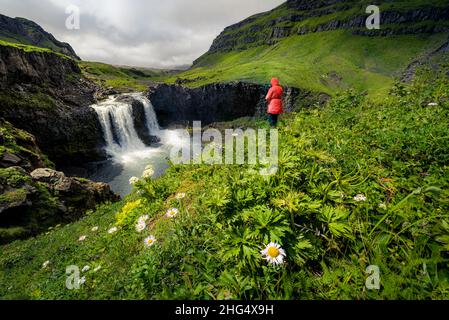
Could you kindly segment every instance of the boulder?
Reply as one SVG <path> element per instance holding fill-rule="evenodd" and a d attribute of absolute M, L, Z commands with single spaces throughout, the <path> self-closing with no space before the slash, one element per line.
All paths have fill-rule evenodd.
<path fill-rule="evenodd" d="M 20 167 L 12 167 L 0 170 L 0 243 L 6 243 L 13 240 L 26 238 L 43 232 L 54 225 L 73 222 L 83 217 L 86 211 L 94 209 L 102 203 L 119 201 L 120 197 L 112 192 L 109 186 L 104 183 L 98 183 L 78 178 L 66 177 L 64 173 L 47 168 L 39 168 L 30 173 Z"/>

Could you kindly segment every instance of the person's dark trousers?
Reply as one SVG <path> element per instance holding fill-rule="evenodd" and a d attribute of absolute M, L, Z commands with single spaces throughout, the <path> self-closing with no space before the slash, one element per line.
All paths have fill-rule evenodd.
<path fill-rule="evenodd" d="M 278 122 L 278 119 L 279 115 L 277 114 L 269 114 L 268 117 L 269 123 L 271 127 L 276 127 Z"/>

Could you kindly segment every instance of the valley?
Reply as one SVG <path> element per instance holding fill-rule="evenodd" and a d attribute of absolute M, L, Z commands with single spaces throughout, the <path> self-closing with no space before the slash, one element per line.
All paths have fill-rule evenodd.
<path fill-rule="evenodd" d="M 289 0 L 270 11 L 257 14 L 222 30 L 205 53 L 186 70 L 169 70 L 121 66 L 82 60 L 69 44 L 61 42 L 33 21 L 0 15 L 0 299 L 71 300 L 152 300 L 156 299 L 233 300 L 371 300 L 449 299 L 449 153 L 448 137 L 449 83 L 449 7 L 446 0 L 388 1 L 380 5 L 383 23 L 380 30 L 365 29 L 367 1 L 339 0 Z M 278 126 L 279 162 L 275 175 L 258 174 L 272 168 L 262 162 L 226 165 L 199 163 L 178 164 L 170 162 L 170 152 L 194 145 L 200 152 L 207 142 L 182 135 L 178 129 L 194 134 L 193 122 L 200 121 L 205 129 L 227 130 L 268 129 L 265 97 L 273 76 L 279 77 L 284 90 L 282 101 L 285 111 Z M 65 288 L 67 266 L 85 266 L 80 290 Z M 367 267 L 374 265 L 381 271 L 381 290 L 369 290 L 364 287 Z M 279 265 L 271 264 L 267 247 L 275 242 L 277 257 L 284 253 Z"/>

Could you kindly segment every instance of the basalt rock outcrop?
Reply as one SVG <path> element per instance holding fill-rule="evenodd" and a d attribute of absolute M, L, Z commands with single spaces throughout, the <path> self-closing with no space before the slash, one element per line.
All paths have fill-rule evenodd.
<path fill-rule="evenodd" d="M 83 216 L 86 211 L 93 209 L 101 203 L 118 200 L 119 196 L 115 195 L 107 184 L 92 182 L 88 180 L 68 177 L 64 173 L 53 170 L 54 166 L 41 151 L 37 145 L 34 136 L 25 131 L 16 128 L 10 123 L 0 119 L 0 244 L 14 240 L 26 238 L 40 233 L 58 224 L 68 223 L 76 220 Z"/>
<path fill-rule="evenodd" d="M 107 202 L 113 202 L 119 200 L 119 196 L 115 195 L 107 184 L 97 183 L 82 179 L 66 177 L 63 173 L 46 168 L 37 169 L 30 173 L 20 167 L 10 167 L 5 169 L 0 169 L 0 244 L 9 242 L 14 240 L 27 238 L 41 233 L 58 224 L 70 223 L 81 218 L 87 210 L 95 209 L 97 205 Z"/>
<path fill-rule="evenodd" d="M 26 131 L 34 135 L 40 148 L 59 166 L 99 160 L 107 158 L 101 147 L 104 142 L 101 126 L 95 112 L 89 106 L 95 102 L 96 85 L 87 80 L 83 77 L 77 64 L 73 59 L 50 52 L 33 51 L 29 52 L 12 46 L 0 46 L 0 117 L 8 121 L 18 128 Z"/>
<path fill-rule="evenodd" d="M 270 86 L 241 82 L 232 82 L 230 83 L 218 83 L 195 88 L 191 88 L 179 85 L 172 85 L 162 84 L 150 87 L 148 97 L 152 103 L 157 114 L 159 122 L 164 127 L 177 124 L 185 124 L 192 121 L 200 121 L 205 125 L 215 122 L 229 121 L 244 117 L 251 117 L 265 115 L 267 106 L 265 100 L 265 96 Z M 324 102 L 328 97 L 324 95 L 318 95 L 295 88 L 285 88 L 284 99 L 284 108 L 286 112 L 294 111 L 303 106 L 311 105 L 320 100 Z"/>
<path fill-rule="evenodd" d="M 368 4 L 349 0 L 321 0 L 317 1 L 297 0 L 290 0 L 279 7 L 268 12 L 255 15 L 228 27 L 215 39 L 208 53 L 194 62 L 194 66 L 201 66 L 208 61 L 203 57 L 216 52 L 226 52 L 234 50 L 242 50 L 263 45 L 274 45 L 283 39 L 291 36 L 335 30 L 346 30 L 355 35 L 366 36 L 382 36 L 425 33 L 432 33 L 449 32 L 449 27 L 447 23 L 440 23 L 449 21 L 449 4 L 441 5 L 429 4 L 411 8 L 403 0 L 398 6 L 384 4 L 381 11 L 381 22 L 382 26 L 380 30 L 367 30 L 366 25 L 367 16 L 366 11 Z"/>

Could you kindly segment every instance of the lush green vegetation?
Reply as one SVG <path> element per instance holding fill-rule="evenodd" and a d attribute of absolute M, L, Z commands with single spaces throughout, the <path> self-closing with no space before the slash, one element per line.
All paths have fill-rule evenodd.
<path fill-rule="evenodd" d="M 176 73 L 176 71 L 161 70 L 157 70 L 141 68 L 124 67 L 114 66 L 102 63 L 94 62 L 87 62 L 81 61 L 79 64 L 85 76 L 94 81 L 107 87 L 112 87 L 122 92 L 141 91 L 147 90 L 150 83 L 160 81 L 165 77 Z"/>
<path fill-rule="evenodd" d="M 347 31 L 330 31 L 291 37 L 282 40 L 274 46 L 260 46 L 241 51 L 222 52 L 205 55 L 196 67 L 169 79 L 169 82 L 175 82 L 177 78 L 192 80 L 186 85 L 197 86 L 214 82 L 238 80 L 265 83 L 274 76 L 278 76 L 283 84 L 301 88 L 316 92 L 334 93 L 344 89 L 353 88 L 357 90 L 366 90 L 371 94 L 385 94 L 394 82 L 394 78 L 404 71 L 409 64 L 422 54 L 436 49 L 448 39 L 448 34 L 395 36 L 387 37 L 373 37 L 355 36 Z"/>
<path fill-rule="evenodd" d="M 0 258 L 0 294 L 3 298 L 52 299 L 318 299 L 449 299 L 449 158 L 448 149 L 449 82 L 446 76 L 439 76 L 434 72 L 422 76 L 410 87 L 398 83 L 382 101 L 373 102 L 368 96 L 351 90 L 334 98 L 325 108 L 314 107 L 283 118 L 280 128 L 280 156 L 277 174 L 272 176 L 259 175 L 260 166 L 173 166 L 160 180 L 142 179 L 136 184 L 134 193 L 119 204 L 103 206 L 80 221 L 63 227 L 57 227 L 36 238 L 3 246 Z M 260 252 L 271 240 L 281 245 L 286 254 L 284 263 L 276 267 L 267 263 Z M 81 274 L 85 281 L 80 290 L 66 290 L 66 266 L 88 266 Z M 366 269 L 370 264 L 380 267 L 381 290 L 365 289 Z M 180 210 L 176 218 L 168 218 L 165 214 L 170 207 Z M 264 120 L 250 120 L 248 126 L 267 127 Z M 136 230 L 139 218 L 148 215 L 143 229 Z M 151 234 L 157 241 L 149 248 L 144 242 Z M 185 192 L 186 198 L 175 197 Z"/>
<path fill-rule="evenodd" d="M 8 122 L 0 120 L 0 157 L 2 157 L 6 151 L 14 155 L 18 155 L 33 162 L 37 162 L 40 161 L 50 168 L 54 168 L 54 164 L 38 149 L 36 145 L 35 138 L 31 135 L 25 131 L 18 129 L 14 127 Z"/>
<path fill-rule="evenodd" d="M 2 40 L 0 38 L 0 46 L 14 47 L 15 48 L 22 50 L 26 52 L 30 52 L 47 53 L 55 54 L 65 59 L 71 59 L 71 58 L 65 55 L 52 50 L 48 48 L 39 47 L 25 44 Z"/>
<path fill-rule="evenodd" d="M 45 93 L 45 89 L 35 86 L 33 92 L 19 92 L 8 90 L 0 91 L 0 100 L 2 103 L 1 107 L 16 108 L 33 108 L 47 110 L 51 110 L 56 108 L 56 103 L 54 99 L 49 94 Z"/>

